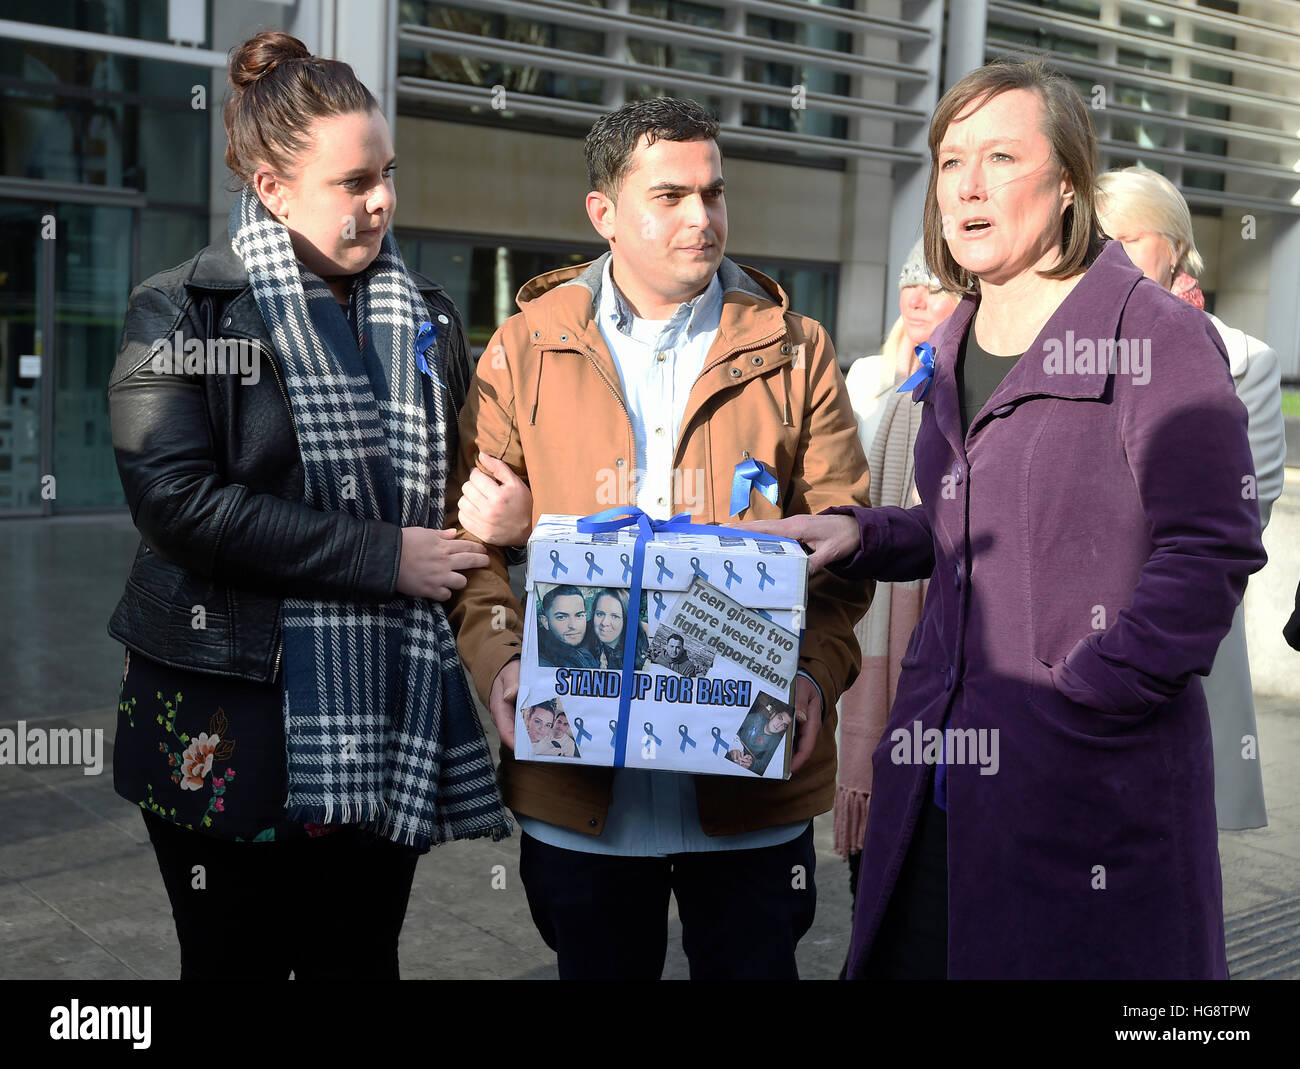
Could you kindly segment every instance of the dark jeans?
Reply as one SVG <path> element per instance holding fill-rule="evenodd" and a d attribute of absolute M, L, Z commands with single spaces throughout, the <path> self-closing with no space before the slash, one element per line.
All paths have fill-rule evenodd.
<path fill-rule="evenodd" d="M 668 895 L 676 895 L 691 979 L 798 979 L 794 947 L 812 924 L 816 904 L 814 847 L 811 827 L 788 843 L 759 849 L 679 854 L 661 858 L 628 857 L 579 852 L 553 847 L 524 833 L 521 844 L 521 876 L 535 924 L 547 945 L 556 951 L 561 979 L 659 979 L 666 959 Z"/>
<path fill-rule="evenodd" d="M 932 790 L 927 786 L 921 811 L 903 865 L 872 947 L 864 972 L 864 979 L 947 979 L 947 848 L 946 813 L 934 804 Z"/>
<path fill-rule="evenodd" d="M 143 815 L 171 903 L 181 950 L 181 979 L 284 980 L 291 974 L 302 980 L 360 980 L 399 979 L 398 946 L 418 854 L 349 827 L 320 837 L 263 843 L 232 842 L 204 836 L 145 811 Z"/>

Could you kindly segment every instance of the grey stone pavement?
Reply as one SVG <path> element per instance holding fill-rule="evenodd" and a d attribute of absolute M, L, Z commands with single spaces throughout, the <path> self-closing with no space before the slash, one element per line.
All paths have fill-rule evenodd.
<path fill-rule="evenodd" d="M 45 727 L 103 728 L 106 755 L 102 774 L 86 776 L 81 768 L 0 765 L 0 979 L 98 979 L 173 978 L 180 962 L 166 896 L 138 810 L 113 793 L 110 756 L 123 651 L 104 632 L 137 542 L 134 530 L 125 515 L 0 522 L 0 728 L 13 728 L 18 719 Z M 554 960 L 531 923 L 518 874 L 518 838 L 495 844 L 472 842 L 439 847 L 420 861 L 401 944 L 402 972 L 407 978 L 555 978 Z M 1230 965 L 1235 978 L 1300 978 L 1300 776 L 1300 702 L 1257 696 L 1261 753 L 1270 820 L 1267 829 L 1220 834 Z M 829 815 L 816 820 L 818 909 L 816 924 L 799 947 L 800 973 L 808 979 L 836 976 L 846 948 L 850 921 L 846 867 L 832 852 Z M 666 978 L 687 977 L 676 918 L 672 918 Z M 493 889 L 493 868 L 505 866 L 505 888 Z"/>

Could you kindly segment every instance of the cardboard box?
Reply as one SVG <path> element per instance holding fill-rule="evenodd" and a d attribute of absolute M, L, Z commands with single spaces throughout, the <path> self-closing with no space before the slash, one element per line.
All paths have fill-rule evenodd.
<path fill-rule="evenodd" d="M 543 515 L 529 540 L 525 625 L 516 726 L 517 759 L 777 779 L 788 778 L 793 736 L 793 701 L 807 591 L 807 557 L 797 542 L 761 540 L 733 529 L 710 528 L 718 533 L 660 531 L 646 544 L 638 606 L 631 603 L 637 527 L 592 534 L 577 531 L 577 516 Z M 624 666 L 629 637 L 633 640 L 631 665 Z M 628 695 L 626 716 L 619 718 L 622 694 Z"/>

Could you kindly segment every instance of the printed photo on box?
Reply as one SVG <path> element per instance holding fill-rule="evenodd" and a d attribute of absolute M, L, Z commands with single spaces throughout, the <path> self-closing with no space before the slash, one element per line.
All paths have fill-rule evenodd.
<path fill-rule="evenodd" d="M 645 624 L 646 598 L 642 595 L 639 610 L 635 617 L 630 613 L 629 590 L 616 588 L 597 588 L 591 591 L 588 629 L 589 647 L 598 668 L 617 670 L 622 669 L 626 640 L 629 633 L 635 636 L 635 653 L 633 668 L 638 670 L 643 667 L 649 654 L 649 641 Z"/>
<path fill-rule="evenodd" d="M 539 601 L 537 612 L 538 667 L 621 670 L 623 662 L 625 639 L 629 632 L 629 593 L 626 589 L 538 583 L 537 590 Z M 644 623 L 639 619 L 632 624 L 631 631 L 636 637 L 635 669 L 642 668 L 649 654 L 650 646 Z M 638 617 L 645 616 L 645 599 L 643 595 Z"/>
<path fill-rule="evenodd" d="M 535 755 L 545 757 L 571 757 L 580 759 L 581 755 L 575 742 L 566 712 L 558 699 L 551 699 L 523 710 L 524 721 Z"/>
<path fill-rule="evenodd" d="M 733 739 L 727 755 L 728 759 L 760 776 L 765 772 L 773 755 L 787 743 L 787 737 L 794 720 L 794 710 L 787 704 L 765 692 L 761 692 Z"/>
<path fill-rule="evenodd" d="M 553 586 L 544 591 L 539 583 L 540 602 L 537 613 L 538 641 L 538 665 L 544 667 L 577 668 L 594 668 L 597 664 L 588 644 L 588 604 L 583 592 L 579 587 L 567 584 Z"/>
<path fill-rule="evenodd" d="M 704 676 L 713 665 L 713 653 L 697 642 L 685 638 L 681 632 L 662 627 L 656 631 L 651 641 L 651 659 L 654 663 L 687 677 Z"/>

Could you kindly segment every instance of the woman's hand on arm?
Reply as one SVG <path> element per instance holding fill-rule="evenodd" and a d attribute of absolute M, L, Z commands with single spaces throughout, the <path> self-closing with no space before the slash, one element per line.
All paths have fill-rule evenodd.
<path fill-rule="evenodd" d="M 520 546 L 526 543 L 532 528 L 533 499 L 528 485 L 505 462 L 485 453 L 478 453 L 476 467 L 462 487 L 458 516 L 461 527 L 484 542 L 499 546 Z"/>
<path fill-rule="evenodd" d="M 437 530 L 418 527 L 403 527 L 396 589 L 398 593 L 441 601 L 449 600 L 454 590 L 464 589 L 467 582 L 463 572 L 472 569 L 486 567 L 489 563 L 487 554 L 479 543 L 465 539 L 457 539 L 455 529 Z"/>

